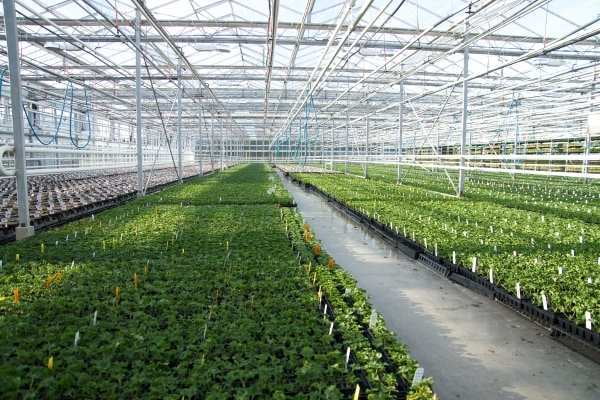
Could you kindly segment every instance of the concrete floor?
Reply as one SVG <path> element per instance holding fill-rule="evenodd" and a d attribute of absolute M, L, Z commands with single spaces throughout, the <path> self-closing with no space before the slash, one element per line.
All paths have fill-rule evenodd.
<path fill-rule="evenodd" d="M 373 305 L 384 317 L 388 325 L 409 348 L 411 353 L 425 369 L 425 375 L 433 377 L 436 391 L 442 400 L 456 399 L 477 400 L 515 400 L 528 399 L 551 400 L 600 400 L 600 366 L 553 340 L 546 331 L 498 303 L 440 277 L 401 253 L 331 206 L 319 196 L 308 192 L 287 180 L 282 179 L 298 205 L 298 209 L 313 229 L 329 254 L 358 280 L 360 287 L 367 289 Z"/>

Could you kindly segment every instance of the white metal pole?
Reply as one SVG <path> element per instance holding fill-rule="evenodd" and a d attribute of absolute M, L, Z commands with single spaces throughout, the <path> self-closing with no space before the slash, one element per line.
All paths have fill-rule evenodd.
<path fill-rule="evenodd" d="M 331 156 L 331 163 L 330 168 L 332 172 L 334 168 L 334 155 L 335 157 L 334 150 L 335 143 L 334 132 L 334 126 L 333 115 L 332 113 L 331 120 L 331 152 L 330 150 Z"/>
<path fill-rule="evenodd" d="M 367 115 L 365 119 L 366 140 L 365 153 L 365 158 L 364 177 L 366 178 L 368 177 L 368 173 L 369 153 L 369 132 L 370 128 L 369 123 L 369 116 Z"/>
<path fill-rule="evenodd" d="M 221 147 L 220 168 L 222 172 L 224 169 L 224 163 L 223 165 L 224 159 L 224 139 L 223 124 L 223 120 L 219 114 L 218 113 L 219 122 L 219 126 L 220 142 Z"/>
<path fill-rule="evenodd" d="M 178 57 L 177 72 L 178 97 L 177 102 L 177 136 L 178 148 L 177 146 L 178 158 L 179 181 L 181 184 L 183 175 L 182 160 L 182 99 L 183 95 L 181 73 L 181 59 Z"/>
<path fill-rule="evenodd" d="M 465 46 L 463 53 L 463 75 L 465 79 L 463 83 L 463 96 L 462 103 L 463 101 L 462 120 L 462 130 L 460 148 L 460 160 L 459 167 L 460 165 L 459 174 L 458 191 L 457 196 L 461 197 L 464 195 L 465 173 L 464 167 L 465 163 L 465 145 L 467 134 L 467 123 L 468 101 L 468 82 L 465 80 L 468 76 L 469 48 Z M 468 19 L 465 23 L 465 35 L 468 30 Z"/>
<path fill-rule="evenodd" d="M 199 102 L 198 126 L 199 132 L 198 131 L 199 139 L 199 166 L 200 170 L 199 175 L 202 176 L 203 174 L 203 142 L 202 131 L 203 117 L 202 100 L 200 97 Z"/>
<path fill-rule="evenodd" d="M 16 21 L 15 4 L 14 0 L 4 0 L 3 2 L 6 39 L 6 44 L 8 56 L 10 77 L 10 89 L 15 156 L 15 169 L 17 192 L 18 214 L 18 225 L 15 231 L 17 240 L 21 240 L 34 234 L 34 229 L 30 223 L 25 155 L 22 104 L 21 82 L 20 75 L 20 61 L 18 57 L 18 42 Z"/>
<path fill-rule="evenodd" d="M 349 150 L 349 114 L 347 110 L 346 111 L 346 134 L 345 155 L 345 160 L 344 173 L 347 174 L 348 172 L 348 161 L 350 153 Z"/>
<path fill-rule="evenodd" d="M 142 197 L 144 193 L 143 158 L 142 141 L 142 111 L 141 78 L 141 56 L 140 52 L 141 44 L 141 14 L 139 8 L 136 7 L 135 33 L 136 41 L 136 139 L 137 161 L 137 175 L 138 197 Z"/>
<path fill-rule="evenodd" d="M 403 82 L 400 82 L 400 99 L 399 110 L 398 133 L 397 156 L 398 159 L 397 174 L 397 183 L 400 183 L 401 179 L 401 167 L 403 147 L 403 124 L 404 102 L 404 89 Z"/>

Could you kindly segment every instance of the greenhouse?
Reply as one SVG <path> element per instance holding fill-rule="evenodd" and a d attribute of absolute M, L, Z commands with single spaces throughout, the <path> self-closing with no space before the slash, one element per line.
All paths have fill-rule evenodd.
<path fill-rule="evenodd" d="M 0 42 L 0 399 L 51 399 L 576 400 L 600 400 L 600 3 L 596 0 L 168 0 L 2 0 Z"/>

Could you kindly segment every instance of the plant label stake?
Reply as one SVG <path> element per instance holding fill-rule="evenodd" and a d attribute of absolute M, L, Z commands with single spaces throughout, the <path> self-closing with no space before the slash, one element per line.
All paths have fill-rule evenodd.
<path fill-rule="evenodd" d="M 53 356 L 49 357 L 49 358 L 47 362 L 47 368 L 51 370 L 53 369 L 54 364 L 53 360 Z"/>
<path fill-rule="evenodd" d="M 369 323 L 369 329 L 373 329 L 377 321 L 377 313 L 375 309 L 373 309 L 370 316 Z"/>
<path fill-rule="evenodd" d="M 80 333 L 78 330 L 75 335 L 74 342 L 74 347 L 76 348 L 78 346 L 80 339 Z"/>
<path fill-rule="evenodd" d="M 422 381 L 424 374 L 424 368 L 420 367 L 415 370 L 415 371 L 411 385 L 411 387 L 413 387 L 417 385 Z"/>
<path fill-rule="evenodd" d="M 575 250 L 573 249 L 571 249 L 571 257 L 574 257 L 575 255 Z"/>
<path fill-rule="evenodd" d="M 96 253 L 95 250 L 92 254 L 92 258 L 95 258 Z"/>
<path fill-rule="evenodd" d="M 351 351 L 350 347 L 347 347 L 345 359 L 345 366 L 347 369 L 350 357 L 350 353 Z"/>
<path fill-rule="evenodd" d="M 588 330 L 592 330 L 592 320 L 591 313 L 590 311 L 586 311 L 585 314 L 585 325 Z"/>
<path fill-rule="evenodd" d="M 98 311 L 96 310 L 93 315 L 92 322 L 92 326 L 96 326 L 97 322 L 97 317 Z"/>
<path fill-rule="evenodd" d="M 543 307 L 543 308 L 546 312 L 548 309 L 548 302 L 547 297 L 544 292 L 541 295 Z"/>
<path fill-rule="evenodd" d="M 359 384 L 357 384 L 355 390 L 353 397 L 353 400 L 359 400 L 360 392 L 360 388 Z"/>
<path fill-rule="evenodd" d="M 334 324 L 333 320 L 330 325 L 328 335 L 331 336 L 332 334 L 333 329 L 334 325 Z"/>
<path fill-rule="evenodd" d="M 323 315 L 326 316 L 327 312 L 328 306 L 329 305 L 325 304 L 323 312 Z"/>
<path fill-rule="evenodd" d="M 472 259 L 472 272 L 476 272 L 477 270 L 477 257 L 474 256 Z"/>
<path fill-rule="evenodd" d="M 438 247 L 437 243 L 434 243 L 434 254 L 437 258 L 438 254 Z"/>
<path fill-rule="evenodd" d="M 322 289 L 320 284 L 318 294 L 319 305 L 321 304 L 322 300 Z"/>
<path fill-rule="evenodd" d="M 521 283 L 517 282 L 515 287 L 516 289 L 516 297 L 519 299 L 521 299 L 521 289 L 520 284 Z"/>
<path fill-rule="evenodd" d="M 452 263 L 455 264 L 456 264 L 456 253 L 454 250 L 452 253 Z"/>
<path fill-rule="evenodd" d="M 558 269 L 558 274 L 561 275 L 563 274 L 563 267 L 559 266 Z"/>
<path fill-rule="evenodd" d="M 13 303 L 15 304 L 19 304 L 20 302 L 20 289 L 18 288 L 14 288 L 13 291 Z"/>
<path fill-rule="evenodd" d="M 492 283 L 493 285 L 494 281 L 493 270 L 494 269 L 490 268 L 489 273 L 489 279 L 490 283 Z"/>

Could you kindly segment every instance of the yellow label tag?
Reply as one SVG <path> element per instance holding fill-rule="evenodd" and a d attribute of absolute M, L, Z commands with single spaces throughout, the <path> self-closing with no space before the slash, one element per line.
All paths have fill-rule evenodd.
<path fill-rule="evenodd" d="M 13 301 L 15 304 L 19 304 L 20 302 L 20 289 L 18 288 L 14 288 L 13 291 Z"/>
<path fill-rule="evenodd" d="M 47 362 L 47 368 L 49 369 L 53 369 L 54 365 L 53 356 L 49 357 L 49 358 Z"/>

